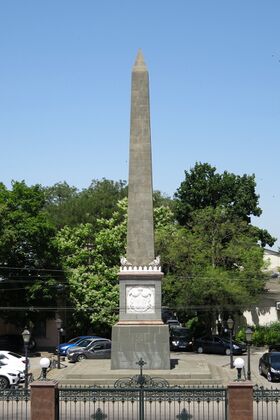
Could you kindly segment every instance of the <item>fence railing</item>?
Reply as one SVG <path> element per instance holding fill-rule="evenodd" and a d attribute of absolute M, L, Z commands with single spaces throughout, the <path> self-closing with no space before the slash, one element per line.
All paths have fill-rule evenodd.
<path fill-rule="evenodd" d="M 4 390 L 0 392 L 0 420 L 30 420 L 30 390 L 20 389 L 7 389 L 9 390 Z"/>
<path fill-rule="evenodd" d="M 150 420 L 154 419 L 169 420 L 197 420 L 227 420 L 227 388 L 205 387 L 177 387 L 159 388 L 155 388 L 151 387 L 147 388 L 128 388 L 82 387 L 63 387 L 59 388 L 59 404 L 60 420 L 91 420 L 95 419 L 99 420 L 103 419 L 118 420 Z"/>
<path fill-rule="evenodd" d="M 280 389 L 273 388 L 269 389 L 264 388 L 255 386 L 253 390 L 253 400 L 254 420 L 280 420 Z"/>

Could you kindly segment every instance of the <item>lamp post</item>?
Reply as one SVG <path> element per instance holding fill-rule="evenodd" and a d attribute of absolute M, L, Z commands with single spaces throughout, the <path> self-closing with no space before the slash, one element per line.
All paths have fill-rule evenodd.
<path fill-rule="evenodd" d="M 46 381 L 47 380 L 46 376 L 47 372 L 48 367 L 49 369 L 50 363 L 50 359 L 45 357 L 46 358 L 41 358 L 40 361 L 40 366 L 42 370 L 42 381 Z"/>
<path fill-rule="evenodd" d="M 229 330 L 230 338 L 230 368 L 232 369 L 234 368 L 233 357 L 233 351 L 232 338 L 232 334 L 234 323 L 233 319 L 231 318 L 230 317 L 227 321 L 227 325 Z"/>
<path fill-rule="evenodd" d="M 250 348 L 252 341 L 252 335 L 253 333 L 250 327 L 248 327 L 245 332 L 247 345 L 247 355 L 248 359 L 247 366 L 247 379 L 250 380 L 251 380 L 251 375 L 250 358 Z"/>
<path fill-rule="evenodd" d="M 24 344 L 25 354 L 25 389 L 29 388 L 28 387 L 28 345 L 30 341 L 31 334 L 29 330 L 26 327 L 22 333 L 22 335 Z"/>
<path fill-rule="evenodd" d="M 62 324 L 62 320 L 58 317 L 56 320 L 57 329 L 58 333 L 58 347 L 57 345 L 58 350 L 57 363 L 57 367 L 59 370 L 61 366 L 60 365 L 60 348 L 59 350 L 60 342 L 60 337 Z"/>
<path fill-rule="evenodd" d="M 242 358 L 236 358 L 234 362 L 234 366 L 237 370 L 237 381 L 240 381 L 241 380 L 241 376 L 242 370 L 244 367 L 245 362 L 244 361 Z"/>

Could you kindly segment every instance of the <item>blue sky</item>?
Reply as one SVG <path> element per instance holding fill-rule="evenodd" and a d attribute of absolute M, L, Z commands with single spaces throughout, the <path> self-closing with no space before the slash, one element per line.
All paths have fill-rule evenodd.
<path fill-rule="evenodd" d="M 184 178 L 184 170 L 189 170 L 197 161 L 208 162 L 221 171 L 227 170 L 239 174 L 255 174 L 263 215 L 254 222 L 280 238 L 279 208 L 280 204 L 278 172 L 280 149 L 279 141 L 280 101 L 280 0 L 176 0 L 172 1 L 160 0 L 102 0 L 46 0 L 1 0 L 0 5 L 0 125 L 1 163 L 0 180 L 9 186 L 12 179 L 26 181 L 28 185 L 39 183 L 46 186 L 63 180 L 81 189 L 88 187 L 93 178 L 128 179 L 128 156 L 131 70 L 138 48 L 142 48 L 150 74 L 151 112 L 154 187 L 172 196 Z"/>

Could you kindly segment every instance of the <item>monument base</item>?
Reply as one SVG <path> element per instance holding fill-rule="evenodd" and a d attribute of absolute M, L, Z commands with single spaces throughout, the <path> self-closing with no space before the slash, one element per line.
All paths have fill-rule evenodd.
<path fill-rule="evenodd" d="M 142 358 L 146 364 L 144 368 L 149 369 L 170 370 L 169 329 L 167 325 L 115 325 L 112 329 L 111 369 L 132 369 L 139 370 L 139 365 L 136 363 Z"/>

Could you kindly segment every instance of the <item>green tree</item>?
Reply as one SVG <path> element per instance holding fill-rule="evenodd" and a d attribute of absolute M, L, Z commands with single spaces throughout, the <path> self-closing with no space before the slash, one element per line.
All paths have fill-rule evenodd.
<path fill-rule="evenodd" d="M 126 198 L 117 203 L 117 209 L 110 219 L 97 219 L 97 229 L 91 224 L 82 224 L 72 227 L 68 225 L 58 232 L 56 240 L 68 281 L 70 305 L 74 307 L 73 318 L 76 328 L 84 331 L 93 329 L 97 333 L 109 332 L 112 325 L 116 322 L 118 314 L 118 304 L 119 292 L 117 275 L 119 270 L 120 258 L 125 252 L 127 199 Z"/>
<path fill-rule="evenodd" d="M 52 304 L 56 293 L 55 288 L 57 277 L 63 278 L 63 274 L 59 269 L 59 265 L 56 249 L 53 242 L 56 232 L 55 227 L 50 221 L 45 211 L 45 198 L 44 191 L 40 185 L 29 187 L 23 182 L 13 182 L 11 191 L 0 183 L 0 273 L 1 279 L 0 290 L 3 306 L 12 307 L 31 307 L 35 304 L 48 306 Z M 17 323 L 24 323 L 24 318 L 12 313 L 7 310 L 0 315 L 6 319 L 13 320 Z M 35 313 L 31 312 L 25 316 L 33 319 Z"/>
<path fill-rule="evenodd" d="M 66 275 L 69 289 L 70 306 L 74 306 L 73 320 L 77 330 L 93 330 L 97 333 L 107 333 L 118 317 L 119 296 L 118 275 L 120 263 L 120 257 L 125 254 L 125 250 L 127 227 L 127 197 L 117 202 L 117 209 L 109 219 L 102 218 L 97 220 L 97 227 L 90 224 L 81 224 L 77 226 L 66 226 L 58 232 L 56 240 Z M 155 208 L 155 226 L 159 228 L 172 221 L 174 217 L 169 207 L 162 206 Z"/>
<path fill-rule="evenodd" d="M 181 224 L 186 225 L 189 221 L 193 211 L 207 207 L 213 207 L 222 206 L 233 213 L 237 216 L 249 222 L 251 215 L 260 216 L 261 210 L 258 204 L 259 197 L 255 191 L 255 175 L 248 176 L 248 175 L 239 176 L 225 171 L 221 174 L 216 172 L 216 168 L 206 163 L 196 163 L 194 167 L 189 172 L 185 171 L 185 178 L 175 194 L 176 202 L 176 216 Z"/>
<path fill-rule="evenodd" d="M 172 222 L 160 227 L 156 232 L 156 245 L 157 251 L 161 256 L 162 264 L 165 275 L 163 282 L 163 304 L 176 310 L 182 320 L 187 318 L 195 313 L 203 323 L 205 329 L 209 329 L 217 315 L 224 316 L 233 311 L 240 311 L 256 301 L 263 290 L 266 278 L 262 271 L 263 263 L 263 248 L 259 246 L 257 234 L 254 228 L 244 220 L 236 216 L 228 217 L 228 211 L 222 206 L 217 207 L 208 207 L 194 211 L 192 213 L 188 228 Z"/>
<path fill-rule="evenodd" d="M 75 187 L 71 187 L 66 183 L 58 183 L 51 187 L 46 188 L 45 191 L 48 202 L 46 209 L 52 220 L 59 229 L 65 226 L 75 226 L 85 222 L 94 225 L 97 229 L 98 225 L 97 220 L 101 218 L 110 218 L 117 208 L 117 202 L 128 194 L 125 180 L 117 182 L 103 178 L 102 180 L 93 180 L 90 186 L 82 191 L 78 191 Z"/>
<path fill-rule="evenodd" d="M 206 163 L 196 163 L 194 167 L 189 172 L 185 171 L 185 178 L 175 194 L 175 215 L 180 224 L 184 226 L 191 226 L 192 222 L 192 213 L 200 209 L 220 207 L 224 209 L 228 218 L 238 218 L 250 223 L 251 221 L 251 216 L 260 216 L 262 211 L 259 205 L 259 197 L 256 193 L 256 184 L 254 175 L 246 175 L 241 176 L 225 171 L 221 174 L 216 172 L 216 168 Z M 276 240 L 265 230 L 255 227 L 255 231 L 262 246 L 272 246 Z"/>

